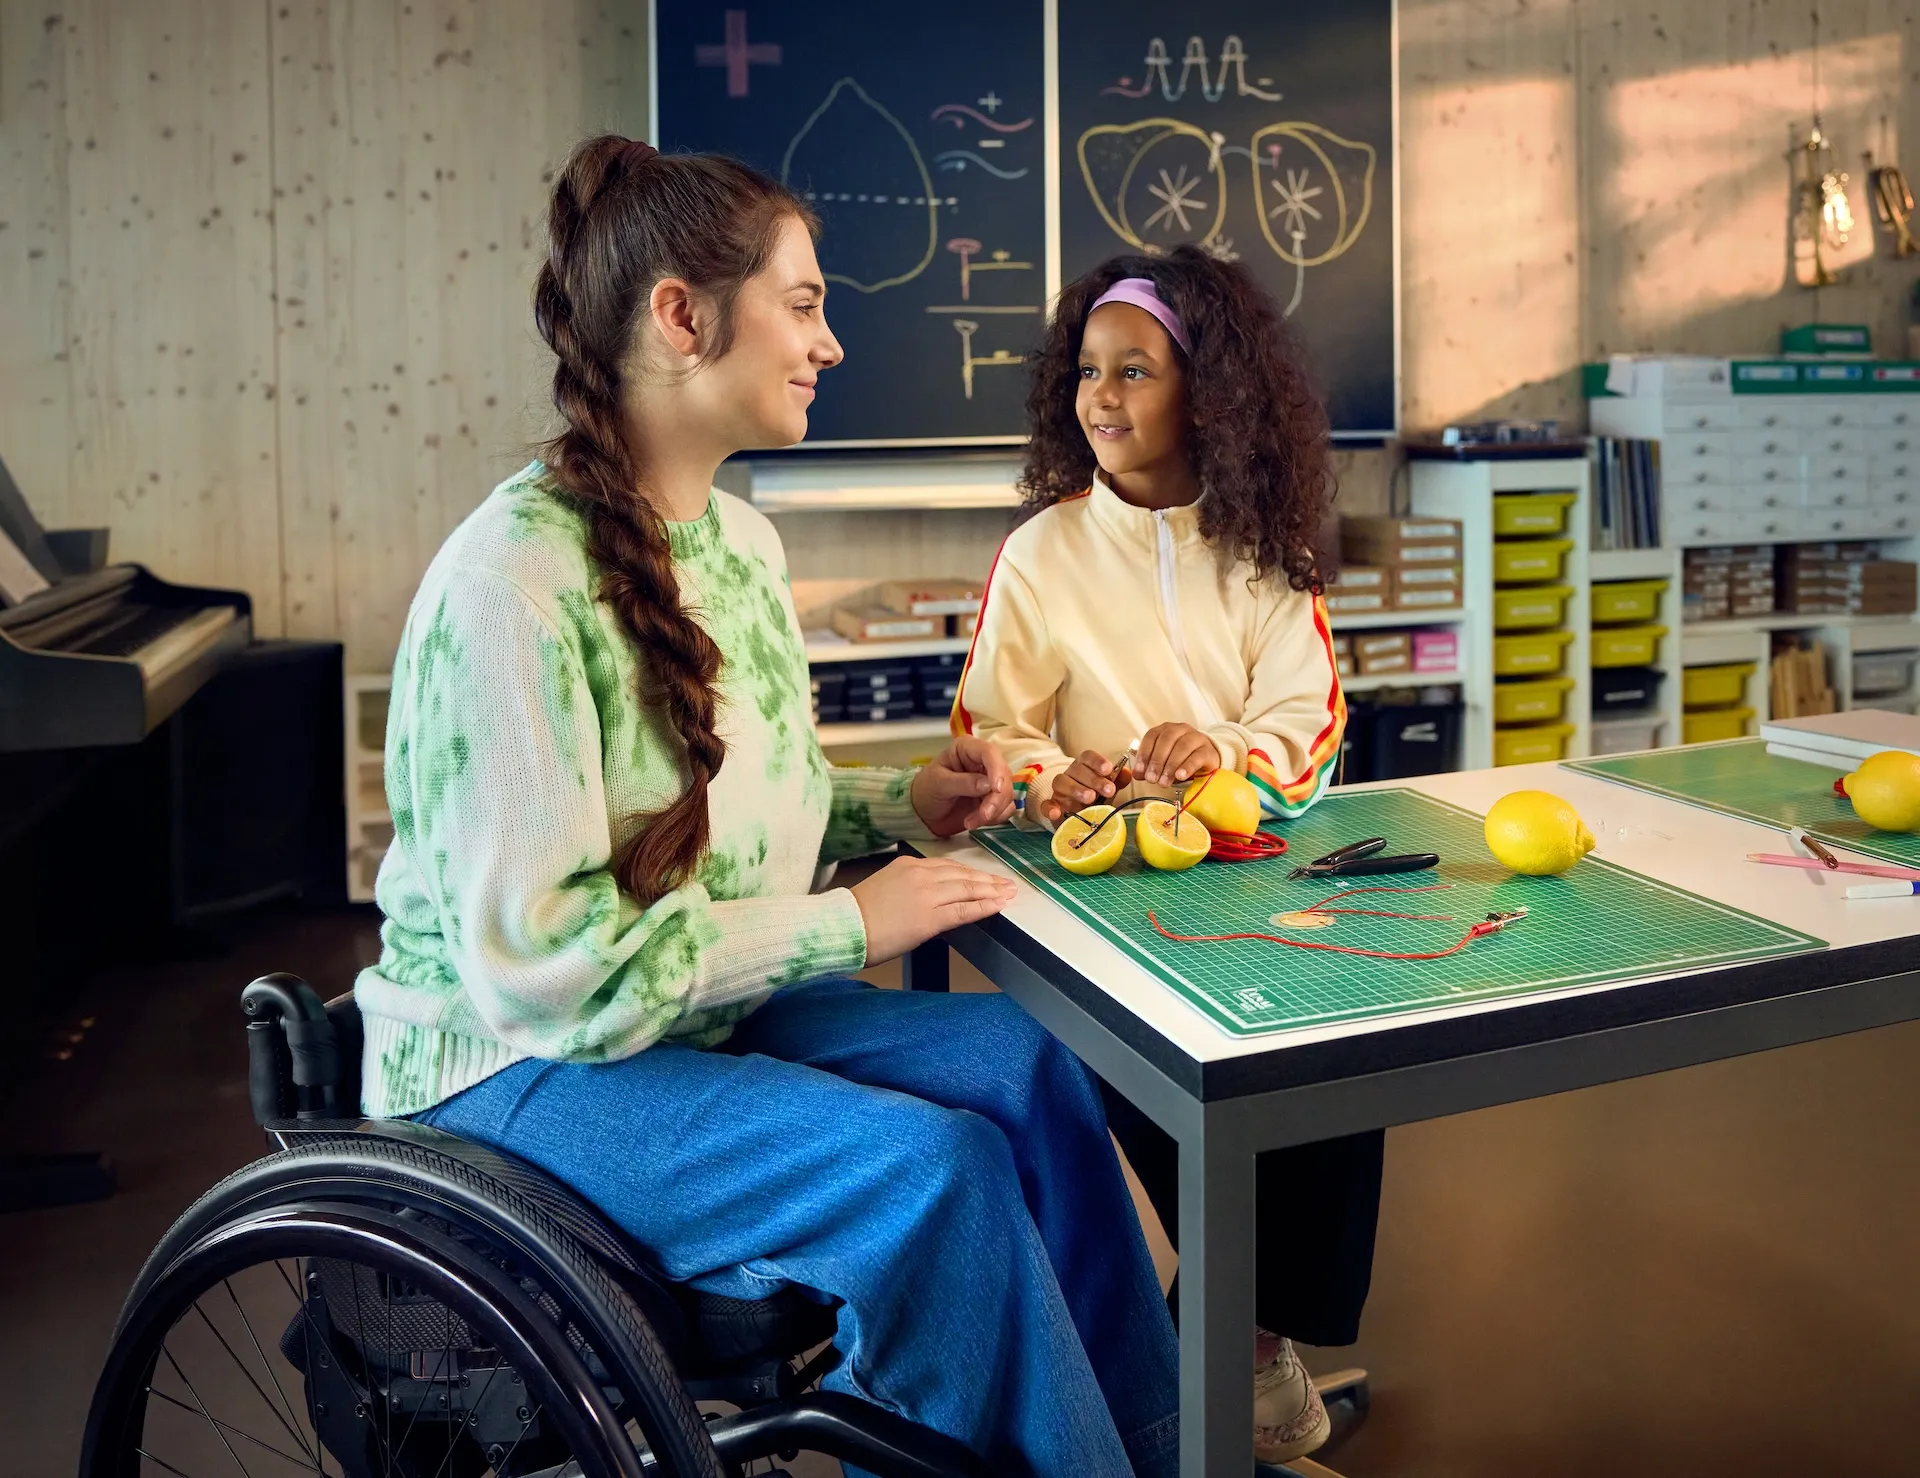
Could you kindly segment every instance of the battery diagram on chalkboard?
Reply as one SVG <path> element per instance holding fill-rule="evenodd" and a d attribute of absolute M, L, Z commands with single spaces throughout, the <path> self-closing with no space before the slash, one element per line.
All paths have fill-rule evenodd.
<path fill-rule="evenodd" d="M 1045 303 L 1045 235 L 1042 8 L 1037 0 L 982 0 L 957 10 L 911 9 L 869 0 L 731 6 L 678 1 L 655 12 L 659 145 L 664 149 L 718 150 L 771 172 L 812 206 L 822 221 L 817 252 L 829 286 L 826 314 L 847 358 L 821 379 L 806 444 L 830 446 L 1016 441 L 1023 431 L 1024 359 L 1038 335 Z"/>
<path fill-rule="evenodd" d="M 1161 253 L 1186 244 L 1247 265 L 1272 293 L 1312 354 L 1337 432 L 1370 435 L 1392 430 L 1396 417 L 1392 194 L 1392 0 L 1353 0 L 1336 8 L 1303 0 L 1205 0 L 1179 12 L 1179 32 L 1171 31 L 1169 9 L 1153 0 L 1059 0 L 1062 273 L 1070 279 L 1117 252 Z"/>

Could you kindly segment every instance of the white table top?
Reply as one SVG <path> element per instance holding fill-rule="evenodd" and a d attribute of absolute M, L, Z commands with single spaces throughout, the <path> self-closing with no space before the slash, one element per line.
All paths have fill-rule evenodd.
<path fill-rule="evenodd" d="M 1574 806 L 1598 840 L 1594 855 L 1636 873 L 1794 928 L 1841 948 L 1920 936 L 1920 899 L 1847 900 L 1846 886 L 1871 880 L 1749 863 L 1747 853 L 1792 851 L 1784 833 L 1549 764 L 1443 774 L 1352 789 L 1407 788 L 1483 815 L 1499 797 L 1521 788 L 1553 791 Z M 1242 1038 L 1228 1035 L 1093 929 L 971 840 L 916 844 L 928 856 L 947 856 L 1020 881 L 1019 892 L 1003 916 L 1080 973 L 1195 1062 L 1207 1063 L 1308 1044 L 1632 987 L 1672 976 L 1671 972 L 1481 1003 L 1426 1009 L 1353 1022 L 1315 1026 Z"/>

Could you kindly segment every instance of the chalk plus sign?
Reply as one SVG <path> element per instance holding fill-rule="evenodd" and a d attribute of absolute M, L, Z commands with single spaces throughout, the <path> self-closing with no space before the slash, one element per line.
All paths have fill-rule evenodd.
<path fill-rule="evenodd" d="M 727 96 L 746 97 L 749 93 L 749 64 L 780 65 L 783 52 L 779 44 L 749 44 L 747 40 L 747 16 L 744 10 L 729 10 L 724 13 L 724 43 L 720 45 L 696 45 L 696 64 L 702 66 L 724 66 L 727 70 Z"/>
<path fill-rule="evenodd" d="M 984 108 L 991 115 L 996 113 L 1003 100 L 999 99 L 990 89 L 989 94 L 977 100 L 980 106 Z"/>

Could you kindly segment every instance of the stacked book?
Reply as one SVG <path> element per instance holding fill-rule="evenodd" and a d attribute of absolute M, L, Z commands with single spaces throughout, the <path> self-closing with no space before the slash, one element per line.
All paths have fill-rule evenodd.
<path fill-rule="evenodd" d="M 1659 442 L 1653 440 L 1606 436 L 1594 438 L 1594 495 L 1591 536 L 1593 549 L 1602 551 L 1653 548 L 1661 546 L 1661 486 Z"/>
<path fill-rule="evenodd" d="M 1806 761 L 1838 770 L 1853 771 L 1861 761 L 1881 751 L 1896 750 L 1920 755 L 1920 717 L 1871 709 L 1855 709 L 1842 713 L 1772 721 L 1761 724 L 1760 735 L 1770 754 Z"/>

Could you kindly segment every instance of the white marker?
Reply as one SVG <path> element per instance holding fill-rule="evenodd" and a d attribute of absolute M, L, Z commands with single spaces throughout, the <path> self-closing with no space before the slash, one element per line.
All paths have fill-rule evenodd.
<path fill-rule="evenodd" d="M 1911 896 L 1920 893 L 1920 881 L 1902 881 L 1898 882 L 1881 882 L 1851 886 L 1845 891 L 1847 899 L 1873 899 Z"/>

